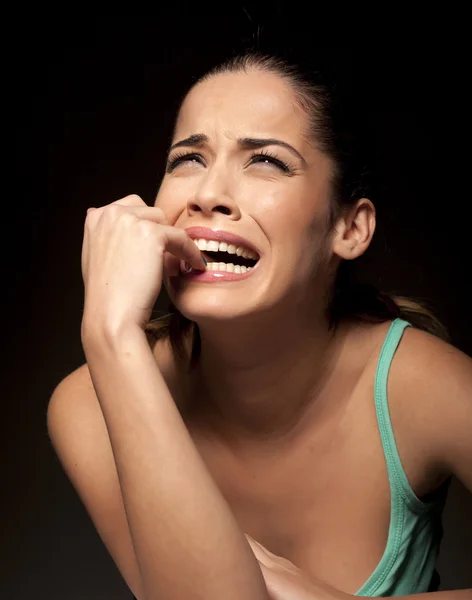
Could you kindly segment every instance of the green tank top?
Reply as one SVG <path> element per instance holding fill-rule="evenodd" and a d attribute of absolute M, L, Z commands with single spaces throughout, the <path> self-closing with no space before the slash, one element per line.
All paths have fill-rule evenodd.
<path fill-rule="evenodd" d="M 436 590 L 440 579 L 434 569 L 442 536 L 441 514 L 446 500 L 450 479 L 433 493 L 420 500 L 412 490 L 403 468 L 396 444 L 389 413 L 387 394 L 387 380 L 393 357 L 406 327 L 411 326 L 408 322 L 397 318 L 392 322 L 384 342 L 380 355 L 375 378 L 375 403 L 378 424 L 387 467 L 390 488 L 391 502 L 390 521 L 387 544 L 382 558 L 365 584 L 356 592 L 355 596 L 385 597 L 422 593 Z"/>

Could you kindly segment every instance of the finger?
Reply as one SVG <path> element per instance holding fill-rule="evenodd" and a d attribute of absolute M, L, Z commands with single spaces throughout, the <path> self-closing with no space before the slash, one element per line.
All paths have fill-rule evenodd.
<path fill-rule="evenodd" d="M 270 600 L 288 600 L 293 597 L 287 595 L 286 587 L 280 581 L 279 575 L 269 567 L 258 561 L 259 567 L 263 576 L 267 591 L 269 595 Z"/>
<path fill-rule="evenodd" d="M 162 250 L 164 255 L 166 251 L 188 263 L 194 268 L 203 271 L 206 267 L 199 249 L 184 229 L 168 225 L 168 220 L 161 208 L 153 207 L 121 206 L 114 204 L 103 207 L 101 218 L 106 217 L 107 214 L 112 221 L 119 218 L 121 214 L 133 215 L 137 220 L 146 221 L 159 225 L 159 235 L 162 242 Z M 95 218 L 94 212 L 88 218 Z"/>
<path fill-rule="evenodd" d="M 199 249 L 184 229 L 168 225 L 168 220 L 163 210 L 157 207 L 151 207 L 133 204 L 138 197 L 127 197 L 119 201 L 100 208 L 101 213 L 96 216 L 93 212 L 86 217 L 96 222 L 102 218 L 110 218 L 113 220 L 119 218 L 120 214 L 126 213 L 131 214 L 140 220 L 146 220 L 158 224 L 163 228 L 160 231 L 164 244 L 162 250 L 167 251 L 173 254 L 177 257 L 189 263 L 194 269 L 204 270 L 205 266 Z"/>
<path fill-rule="evenodd" d="M 259 562 L 267 567 L 271 566 L 270 558 L 265 550 L 266 549 L 247 534 L 245 534 L 248 541 L 255 556 Z"/>
<path fill-rule="evenodd" d="M 131 194 L 114 202 L 109 205 L 116 205 L 127 206 L 146 207 L 147 205 L 142 199 L 141 197 L 135 194 Z"/>
<path fill-rule="evenodd" d="M 131 214 L 138 218 L 138 219 L 151 221 L 165 225 L 169 225 L 169 223 L 166 215 L 162 209 L 155 207 L 149 207 L 145 205 L 139 205 L 119 204 L 123 201 L 118 201 L 100 208 L 100 217 L 104 215 L 109 215 L 112 220 L 118 218 L 121 214 L 126 213 Z M 96 218 L 94 214 L 92 218 Z"/>
<path fill-rule="evenodd" d="M 248 534 L 245 534 L 249 541 L 254 545 L 264 552 L 268 554 L 273 554 L 259 542 L 253 538 Z"/>
<path fill-rule="evenodd" d="M 263 576 L 267 591 L 269 595 L 270 600 L 287 600 L 292 597 L 288 597 L 283 591 L 277 578 L 277 574 L 273 572 L 270 568 L 259 562 L 260 569 Z"/>
<path fill-rule="evenodd" d="M 163 250 L 169 252 L 178 258 L 183 260 L 190 264 L 193 268 L 203 270 L 206 268 L 200 251 L 193 240 L 189 236 L 185 230 L 171 226 L 162 226 L 161 231 L 163 238 L 164 246 Z"/>

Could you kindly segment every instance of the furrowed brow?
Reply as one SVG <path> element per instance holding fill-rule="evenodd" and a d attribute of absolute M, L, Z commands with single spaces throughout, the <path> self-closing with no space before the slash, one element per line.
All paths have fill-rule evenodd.
<path fill-rule="evenodd" d="M 193 146 L 200 145 L 208 141 L 209 138 L 205 134 L 199 133 L 197 134 L 193 134 L 186 138 L 179 141 L 175 143 L 170 147 L 169 152 L 178 147 Z"/>

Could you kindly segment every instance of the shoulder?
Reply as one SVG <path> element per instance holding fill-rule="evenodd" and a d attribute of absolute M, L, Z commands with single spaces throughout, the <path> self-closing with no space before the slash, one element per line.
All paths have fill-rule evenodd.
<path fill-rule="evenodd" d="M 464 353 L 450 344 L 424 331 L 409 326 L 404 332 L 391 366 L 389 377 L 389 403 L 394 404 L 401 423 L 402 432 L 410 439 L 417 451 L 423 451 L 425 456 L 436 469 L 446 475 L 455 474 L 471 489 L 472 483 L 465 471 L 471 471 L 472 457 L 472 437 L 469 433 L 472 429 L 472 359 Z"/>
<path fill-rule="evenodd" d="M 444 398 L 462 404 L 470 405 L 472 389 L 472 359 L 459 349 L 444 341 L 424 331 L 408 326 L 404 331 L 403 336 L 396 353 L 396 365 L 392 363 L 392 376 L 395 371 L 397 385 L 402 386 L 405 393 L 419 395 L 419 400 L 428 398 L 428 406 L 434 409 L 433 402 L 437 404 L 436 408 L 440 409 L 444 404 Z"/>
<path fill-rule="evenodd" d="M 92 379 L 87 363 L 84 363 L 64 377 L 55 387 L 51 399 L 52 403 L 57 403 L 60 397 L 62 404 L 72 403 L 72 398 L 81 392 L 83 393 L 88 392 L 87 397 L 91 398 L 91 404 L 98 407 L 98 400 L 96 396 Z M 162 338 L 154 343 L 150 350 L 155 358 L 156 363 L 169 387 L 174 388 L 179 379 L 179 371 L 175 360 L 173 354 L 170 342 L 168 338 Z"/>

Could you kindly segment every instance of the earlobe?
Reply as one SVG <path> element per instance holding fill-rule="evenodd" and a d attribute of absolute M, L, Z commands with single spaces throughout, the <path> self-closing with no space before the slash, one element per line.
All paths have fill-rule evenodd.
<path fill-rule="evenodd" d="M 352 260 L 362 255 L 367 249 L 370 244 L 375 230 L 376 220 L 376 215 L 375 208 L 372 202 L 366 198 L 362 198 L 352 207 L 346 210 L 335 226 L 335 233 L 333 245 L 333 252 L 342 259 L 348 260 Z"/>

